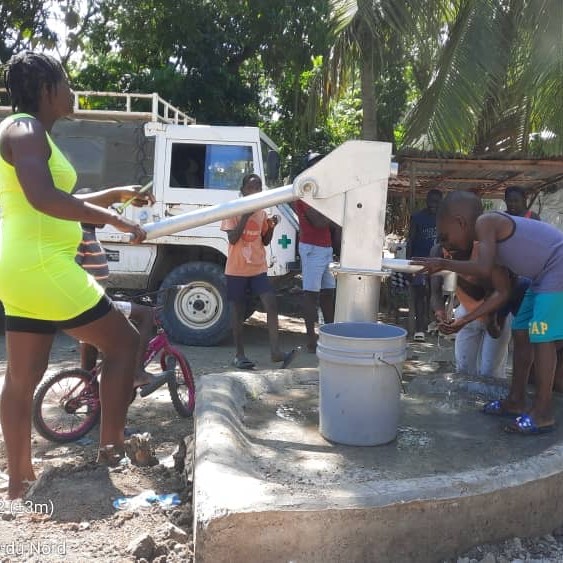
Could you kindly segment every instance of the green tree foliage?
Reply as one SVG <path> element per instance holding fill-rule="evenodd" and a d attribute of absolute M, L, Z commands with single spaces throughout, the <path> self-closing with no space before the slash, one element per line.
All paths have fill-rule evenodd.
<path fill-rule="evenodd" d="M 329 0 L 254 0 L 248 3 L 237 0 L 183 0 L 173 3 L 163 0 L 97 0 L 98 13 L 90 18 L 87 42 L 83 42 L 86 55 L 83 65 L 73 73 L 73 85 L 78 89 L 156 92 L 203 123 L 220 124 L 261 125 L 279 142 L 284 156 L 293 157 L 293 163 L 309 149 L 328 150 L 334 146 L 329 128 L 312 123 L 307 117 L 310 90 L 323 60 L 318 56 L 327 50 L 329 34 Z"/>
<path fill-rule="evenodd" d="M 416 36 L 418 18 L 430 17 L 423 0 L 331 0 L 331 45 L 324 62 L 324 71 L 322 75 L 322 84 L 318 87 L 319 99 L 326 105 L 327 101 L 338 99 L 349 90 L 351 81 L 359 76 L 362 110 L 363 114 L 361 137 L 367 140 L 394 140 L 394 131 L 402 116 L 407 98 L 408 85 L 405 79 L 406 45 L 405 37 Z"/>
<path fill-rule="evenodd" d="M 77 77 L 80 84 L 90 88 L 97 87 L 96 80 L 101 77 L 108 87 L 114 79 L 114 88 L 122 88 L 125 74 L 129 90 L 158 91 L 164 97 L 184 108 L 201 122 L 228 124 L 256 124 L 260 119 L 260 85 L 265 83 L 264 76 L 279 89 L 277 94 L 284 108 L 289 97 L 285 91 L 286 82 L 294 86 L 300 82 L 300 73 L 311 64 L 311 57 L 315 52 L 315 44 L 323 34 L 320 23 L 323 16 L 320 6 L 326 5 L 326 0 L 310 2 L 301 1 L 277 2 L 266 0 L 243 2 L 236 0 L 182 0 L 172 3 L 165 0 L 101 0 L 98 20 L 93 27 L 89 39 L 87 67 Z M 298 114 L 301 104 L 293 99 L 292 114 Z M 105 67 L 108 62 L 110 66 L 101 70 L 90 67 Z M 123 70 L 123 76 L 118 76 L 118 69 Z"/>
<path fill-rule="evenodd" d="M 49 5 L 42 0 L 3 0 L 0 4 L 0 62 L 4 63 L 14 54 L 26 48 L 34 48 L 40 45 L 51 48 L 55 46 L 56 40 L 56 34 L 48 27 Z"/>
<path fill-rule="evenodd" d="M 536 149 L 547 152 L 563 153 L 563 103 L 561 95 L 563 84 L 563 3 L 559 0 L 459 0 L 451 3 L 456 7 L 454 13 L 443 33 L 443 44 L 440 48 L 435 71 L 406 123 L 406 143 L 444 151 L 477 152 L 520 151 L 527 152 Z M 554 134 L 550 141 L 541 141 L 540 134 L 544 130 Z"/>
<path fill-rule="evenodd" d="M 139 1 L 133 0 L 103 0 L 100 4 L 100 14 L 92 29 L 89 40 L 87 65 L 78 78 L 78 82 L 85 87 L 97 89 L 96 79 L 101 78 L 111 89 L 149 92 L 156 91 L 174 104 L 182 107 L 202 121 L 217 123 L 248 123 L 256 120 L 257 90 L 250 84 L 242 81 L 239 70 L 250 55 L 245 44 L 241 42 L 245 32 L 239 29 L 234 18 L 232 27 L 218 3 L 184 0 L 172 3 L 164 0 Z"/>

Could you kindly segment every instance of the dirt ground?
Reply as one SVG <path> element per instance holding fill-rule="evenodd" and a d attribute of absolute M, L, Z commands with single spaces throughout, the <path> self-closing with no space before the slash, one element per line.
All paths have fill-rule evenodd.
<path fill-rule="evenodd" d="M 149 432 L 152 436 L 160 463 L 152 467 L 127 466 L 109 470 L 94 463 L 98 436 L 95 429 L 80 441 L 62 445 L 49 442 L 34 432 L 32 443 L 35 470 L 41 479 L 30 500 L 24 503 L 6 500 L 2 473 L 6 471 L 6 459 L 3 441 L 0 437 L 0 561 L 84 561 L 89 559 L 103 561 L 193 561 L 191 487 L 174 468 L 173 454 L 179 442 L 193 433 L 193 419 L 181 419 L 173 409 L 166 386 L 147 398 L 137 398 L 129 408 L 128 429 L 135 432 Z M 405 370 L 406 377 L 447 368 L 451 361 L 451 343 L 433 341 L 409 347 L 410 357 Z M 203 374 L 232 370 L 233 351 L 232 342 L 227 341 L 221 346 L 209 348 L 179 346 L 189 361 L 196 378 Z M 255 313 L 248 322 L 245 336 L 248 357 L 257 362 L 257 369 L 267 369 L 271 367 L 264 313 Z M 117 498 L 134 496 L 147 491 L 163 494 L 178 493 L 181 503 L 176 506 L 153 505 L 126 510 L 116 510 L 111 503 Z M 51 358 L 50 371 L 75 366 L 77 361 L 77 347 L 75 341 L 61 334 L 56 339 Z M 304 326 L 300 319 L 280 315 L 282 347 L 288 350 L 304 344 Z M 303 352 L 296 357 L 292 367 L 316 367 L 316 355 Z M 0 385 L 6 368 L 4 338 L 0 335 Z"/>

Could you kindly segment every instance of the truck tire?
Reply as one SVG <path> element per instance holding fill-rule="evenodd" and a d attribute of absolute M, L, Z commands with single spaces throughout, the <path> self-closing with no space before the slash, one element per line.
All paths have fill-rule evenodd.
<path fill-rule="evenodd" d="M 226 285 L 223 269 L 220 265 L 208 262 L 189 262 L 174 268 L 164 279 L 160 289 L 164 289 L 179 285 L 183 287 L 166 292 L 160 296 L 160 302 L 164 307 L 162 313 L 163 326 L 170 337 L 176 342 L 187 345 L 202 346 L 212 346 L 220 344 L 228 335 L 230 331 L 230 310 L 226 297 Z"/>

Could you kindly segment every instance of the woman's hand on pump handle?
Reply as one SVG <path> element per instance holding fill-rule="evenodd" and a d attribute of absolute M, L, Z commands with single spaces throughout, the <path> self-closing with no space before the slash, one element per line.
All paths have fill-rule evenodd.
<path fill-rule="evenodd" d="M 144 241 L 146 237 L 146 233 L 144 229 L 138 224 L 132 221 L 121 215 L 116 214 L 110 224 L 118 230 L 127 233 L 131 233 L 131 244 L 139 244 Z"/>

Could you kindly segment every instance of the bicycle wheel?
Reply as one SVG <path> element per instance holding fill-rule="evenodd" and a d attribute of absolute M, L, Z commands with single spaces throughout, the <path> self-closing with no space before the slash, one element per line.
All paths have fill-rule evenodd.
<path fill-rule="evenodd" d="M 168 357 L 172 356 L 176 361 L 175 374 L 175 378 L 168 381 L 168 385 L 169 391 L 173 405 L 179 415 L 185 418 L 192 415 L 195 407 L 195 386 L 190 365 L 184 355 L 179 351 L 171 347 L 168 352 L 164 351 L 161 356 L 160 360 L 162 371 L 166 370 L 167 362 Z"/>
<path fill-rule="evenodd" d="M 41 383 L 36 390 L 33 402 L 33 421 L 38 434 L 51 441 L 61 443 L 73 441 L 80 438 L 86 434 L 95 426 L 99 419 L 101 410 L 97 380 L 87 371 L 77 368 L 71 368 L 56 373 L 50 376 Z"/>

